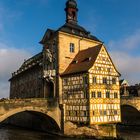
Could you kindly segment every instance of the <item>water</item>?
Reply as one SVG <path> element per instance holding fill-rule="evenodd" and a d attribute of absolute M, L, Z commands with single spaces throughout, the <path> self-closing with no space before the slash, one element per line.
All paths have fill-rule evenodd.
<path fill-rule="evenodd" d="M 77 140 L 74 138 L 67 138 L 56 136 L 50 134 L 44 133 L 46 132 L 41 132 L 30 130 L 25 129 L 17 127 L 9 126 L 4 126 L 0 128 L 0 140 L 50 140 L 54 139 L 59 140 Z"/>
<path fill-rule="evenodd" d="M 30 130 L 26 130 L 21 128 L 18 128 L 9 126 L 5 126 L 0 128 L 0 140 L 51 140 L 53 139 L 62 140 L 63 139 L 61 137 L 58 137 L 47 134 L 43 132 L 39 132 Z M 119 135 L 125 139 L 123 140 L 140 140 L 140 133 L 139 129 L 134 129 L 134 127 L 131 127 L 126 129 L 122 128 L 120 128 L 118 132 Z M 67 139 L 68 140 L 76 140 L 74 139 Z M 65 139 L 64 137 L 63 140 L 66 140 L 66 137 Z"/>
<path fill-rule="evenodd" d="M 47 135 L 46 133 L 33 131 L 29 130 L 21 129 L 22 128 L 10 127 L 5 126 L 7 127 L 2 127 L 0 130 L 0 140 L 47 140 L 55 138 L 55 137 Z"/>
<path fill-rule="evenodd" d="M 118 126 L 117 131 L 118 129 L 118 135 L 123 138 L 125 139 L 123 140 L 140 140 L 140 126 L 135 127 L 137 126 L 126 126 L 128 127 L 124 126 Z"/>

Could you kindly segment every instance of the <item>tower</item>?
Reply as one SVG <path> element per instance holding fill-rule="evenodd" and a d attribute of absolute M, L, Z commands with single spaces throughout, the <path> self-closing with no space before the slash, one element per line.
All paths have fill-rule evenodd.
<path fill-rule="evenodd" d="M 69 23 L 77 24 L 77 15 L 78 11 L 77 4 L 75 0 L 68 0 L 66 3 L 66 9 L 65 7 L 66 15 L 66 22 Z"/>

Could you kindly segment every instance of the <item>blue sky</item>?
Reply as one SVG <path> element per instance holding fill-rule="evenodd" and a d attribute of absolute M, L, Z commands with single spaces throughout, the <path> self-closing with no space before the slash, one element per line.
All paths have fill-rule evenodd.
<path fill-rule="evenodd" d="M 10 76 L 10 73 L 17 69 L 25 58 L 26 59 L 42 50 L 41 46 L 38 42 L 40 41 L 44 34 L 47 28 L 57 29 L 58 28 L 65 23 L 65 14 L 64 9 L 66 0 L 0 0 L 0 97 L 8 96 L 8 83 L 7 81 Z M 78 4 L 79 11 L 78 16 L 78 20 L 79 24 L 83 26 L 93 34 L 103 41 L 112 57 L 114 62 L 122 75 L 122 77 L 128 80 L 132 84 L 138 83 L 140 80 L 140 7 L 139 9 L 140 1 L 138 0 L 77 0 Z"/>

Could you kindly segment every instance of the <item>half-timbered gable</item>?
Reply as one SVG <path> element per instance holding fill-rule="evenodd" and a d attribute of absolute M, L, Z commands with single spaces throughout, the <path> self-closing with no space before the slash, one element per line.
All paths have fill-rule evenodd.
<path fill-rule="evenodd" d="M 120 101 L 119 82 L 119 78 L 120 74 L 119 73 L 116 69 L 105 47 L 103 45 L 98 55 L 94 64 L 89 70 L 89 82 L 90 102 L 90 123 L 92 124 L 99 123 L 99 124 L 104 122 L 105 123 L 116 122 L 120 121 Z"/>

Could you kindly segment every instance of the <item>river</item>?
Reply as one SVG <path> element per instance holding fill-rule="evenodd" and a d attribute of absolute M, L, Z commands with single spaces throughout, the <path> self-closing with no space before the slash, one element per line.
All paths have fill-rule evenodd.
<path fill-rule="evenodd" d="M 60 137 L 53 136 L 45 133 L 44 132 L 40 132 L 29 130 L 24 129 L 10 126 L 4 126 L 0 128 L 0 140 L 50 140 L 54 139 L 61 140 L 63 139 Z M 119 129 L 118 134 L 123 138 L 125 139 L 123 140 L 140 140 L 140 133 L 139 129 L 134 129 L 134 127 L 132 127 L 130 128 L 125 129 L 123 128 Z M 65 140 L 76 140 L 74 139 L 62 138 Z"/>

